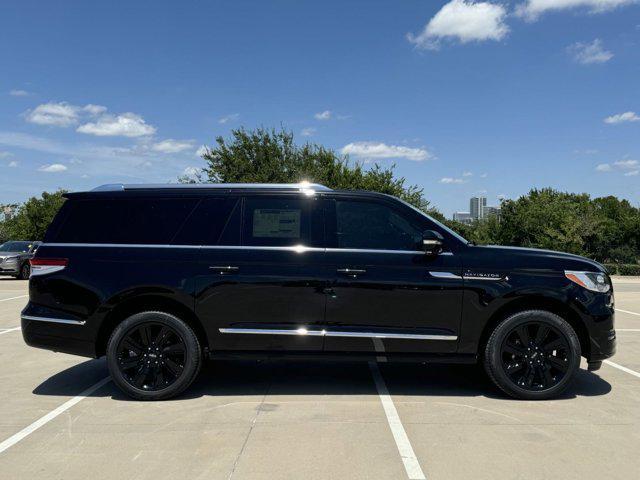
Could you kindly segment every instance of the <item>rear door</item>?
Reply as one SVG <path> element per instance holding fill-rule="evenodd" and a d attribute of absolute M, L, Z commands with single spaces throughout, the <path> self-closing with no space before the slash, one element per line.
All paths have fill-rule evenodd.
<path fill-rule="evenodd" d="M 345 351 L 409 353 L 447 353 L 456 351 L 462 304 L 462 287 L 461 264 L 447 240 L 448 233 L 442 232 L 445 237 L 445 251 L 437 255 L 427 255 L 421 249 L 423 231 L 429 229 L 438 229 L 437 225 L 399 202 L 378 197 L 353 197 L 337 196 L 326 203 L 327 230 L 328 234 L 327 264 L 333 276 L 327 301 L 325 351 Z"/>
<path fill-rule="evenodd" d="M 207 327 L 214 351 L 321 351 L 323 344 L 322 332 L 325 303 L 324 289 L 328 280 L 327 270 L 324 264 L 323 231 L 323 212 L 319 198 L 296 194 L 245 195 L 235 204 L 220 238 L 203 247 L 201 254 L 201 263 L 196 302 L 197 314 Z"/>

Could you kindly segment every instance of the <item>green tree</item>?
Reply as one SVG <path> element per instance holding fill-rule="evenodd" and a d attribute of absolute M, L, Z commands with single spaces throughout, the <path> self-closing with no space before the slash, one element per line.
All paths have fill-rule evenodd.
<path fill-rule="evenodd" d="M 65 200 L 62 196 L 65 192 L 63 189 L 52 193 L 47 192 L 43 192 L 40 198 L 32 197 L 23 204 L 19 206 L 16 212 L 11 218 L 0 223 L 0 236 L 5 240 L 42 240 L 47 229 L 53 218 L 60 208 Z"/>
<path fill-rule="evenodd" d="M 241 128 L 232 131 L 230 138 L 217 137 L 215 146 L 207 149 L 203 156 L 206 166 L 200 175 L 179 178 L 183 182 L 264 183 L 292 183 L 306 181 L 320 183 L 335 189 L 367 190 L 380 192 L 396 196 L 430 213 L 435 213 L 423 195 L 423 190 L 414 185 L 406 185 L 405 178 L 395 176 L 394 171 L 395 165 L 385 169 L 377 164 L 368 169 L 358 163 L 351 163 L 347 157 L 338 155 L 335 151 L 316 144 L 296 145 L 291 131 L 260 128 L 253 130 Z"/>

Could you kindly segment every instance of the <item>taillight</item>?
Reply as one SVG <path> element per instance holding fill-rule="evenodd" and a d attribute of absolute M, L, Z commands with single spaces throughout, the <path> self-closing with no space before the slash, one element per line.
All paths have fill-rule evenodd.
<path fill-rule="evenodd" d="M 59 271 L 65 269 L 68 264 L 68 259 L 64 258 L 30 258 L 31 272 L 31 276 L 34 276 L 48 274 Z"/>

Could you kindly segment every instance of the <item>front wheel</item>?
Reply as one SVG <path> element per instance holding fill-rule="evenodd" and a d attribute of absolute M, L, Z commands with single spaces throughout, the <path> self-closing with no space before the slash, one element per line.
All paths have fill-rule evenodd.
<path fill-rule="evenodd" d="M 485 368 L 489 376 L 496 385 L 507 394 L 515 398 L 531 400 L 539 400 L 552 398 L 563 392 L 573 380 L 579 367 L 581 352 L 579 340 L 575 331 L 570 324 L 557 315 L 546 311 L 531 310 L 517 313 L 509 317 L 499 324 L 492 333 L 487 343 L 485 351 Z"/>
<path fill-rule="evenodd" d="M 114 383 L 125 393 L 131 397 L 141 400 L 163 400 L 177 395 L 186 389 L 196 377 L 201 367 L 202 355 L 200 344 L 194 332 L 185 322 L 174 316 L 165 312 L 149 311 L 133 315 L 118 325 L 110 337 L 107 347 L 107 363 Z"/>

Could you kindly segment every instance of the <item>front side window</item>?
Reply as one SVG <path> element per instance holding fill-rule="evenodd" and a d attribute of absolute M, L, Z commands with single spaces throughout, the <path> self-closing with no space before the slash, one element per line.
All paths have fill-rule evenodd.
<path fill-rule="evenodd" d="M 268 197 L 249 197 L 245 200 L 242 237 L 244 245 L 259 246 L 292 246 L 303 245 L 308 246 L 312 244 L 312 212 L 315 200 L 297 197 L 281 198 Z"/>
<path fill-rule="evenodd" d="M 420 249 L 424 229 L 419 223 L 386 205 L 374 202 L 353 200 L 335 200 L 336 224 L 336 242 L 338 248 L 416 251 Z"/>
<path fill-rule="evenodd" d="M 15 253 L 24 253 L 28 252 L 32 244 L 26 242 L 22 242 L 10 241 L 12 242 L 7 242 L 1 245 L 0 246 L 0 251 L 10 252 Z"/>

